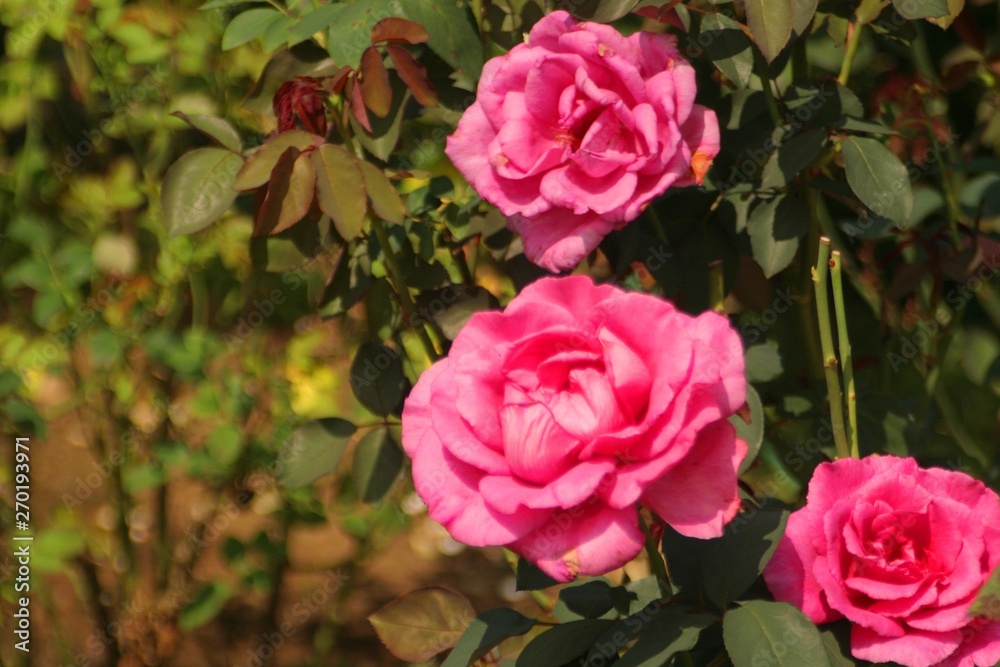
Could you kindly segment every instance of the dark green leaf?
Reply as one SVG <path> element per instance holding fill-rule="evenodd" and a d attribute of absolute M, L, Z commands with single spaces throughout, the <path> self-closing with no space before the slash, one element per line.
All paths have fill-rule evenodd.
<path fill-rule="evenodd" d="M 388 280 L 384 279 L 379 279 L 374 282 L 365 300 L 369 334 L 377 340 L 389 340 L 400 323 L 400 309 L 398 300 Z"/>
<path fill-rule="evenodd" d="M 406 18 L 423 26 L 429 34 L 428 44 L 435 53 L 458 72 L 474 79 L 478 78 L 483 66 L 482 47 L 466 7 L 447 0 L 399 0 Z"/>
<path fill-rule="evenodd" d="M 522 651 L 516 660 L 516 667 L 552 667 L 564 665 L 585 655 L 596 640 L 616 622 L 611 620 L 599 619 L 587 619 L 563 624 L 555 627 L 535 637 Z"/>
<path fill-rule="evenodd" d="M 190 234 L 201 230 L 216 220 L 231 206 L 237 195 L 231 186 L 235 175 L 243 165 L 243 158 L 229 150 L 221 148 L 198 148 L 183 155 L 168 170 L 164 178 L 161 190 L 161 203 L 165 225 L 171 236 Z"/>
<path fill-rule="evenodd" d="M 190 115 L 177 111 L 172 114 L 187 123 L 192 127 L 238 155 L 242 149 L 241 139 L 235 128 L 224 119 L 203 115 L 194 114 Z"/>
<path fill-rule="evenodd" d="M 717 68 L 740 88 L 746 88 L 749 84 L 753 66 L 753 45 L 736 21 L 721 13 L 708 13 L 702 18 L 699 33 L 696 39 L 698 45 L 702 46 Z"/>
<path fill-rule="evenodd" d="M 761 267 L 768 278 L 772 277 L 787 267 L 794 258 L 799 246 L 799 239 L 808 232 L 810 221 L 807 208 L 799 198 L 782 194 L 770 200 L 760 202 L 753 210 L 747 222 L 747 229 L 750 236 L 753 258 Z"/>
<path fill-rule="evenodd" d="M 622 588 L 616 589 L 611 587 L 607 581 L 602 579 L 593 579 L 574 582 L 564 587 L 560 592 L 553 613 L 557 619 L 564 622 L 586 618 L 599 618 L 604 617 L 615 609 L 616 597 L 620 599 L 622 595 L 632 597 Z"/>
<path fill-rule="evenodd" d="M 399 478 L 403 470 L 405 458 L 403 451 L 388 427 L 378 427 L 366 434 L 358 444 L 354 454 L 352 473 L 354 485 L 359 499 L 370 504 L 381 501 Z"/>
<path fill-rule="evenodd" d="M 926 18 L 939 18 L 949 15 L 949 8 L 947 0 L 892 0 L 893 6 L 900 15 L 904 18 L 912 20 Z"/>
<path fill-rule="evenodd" d="M 387 416 L 400 408 L 406 385 L 400 353 L 376 342 L 366 342 L 361 345 L 352 364 L 350 381 L 354 394 L 365 407 L 378 415 Z"/>
<path fill-rule="evenodd" d="M 355 424 L 339 418 L 328 418 L 310 422 L 296 429 L 283 445 L 277 459 L 281 465 L 279 475 L 280 484 L 288 488 L 296 488 L 307 484 L 332 471 L 337 467 L 346 446 L 356 430 Z"/>
<path fill-rule="evenodd" d="M 551 587 L 560 583 L 547 575 L 536 566 L 525 558 L 521 557 L 518 562 L 516 570 L 516 590 L 520 591 L 527 590 L 538 590 Z"/>
<path fill-rule="evenodd" d="M 222 50 L 229 50 L 263 35 L 273 22 L 283 19 L 284 15 L 276 9 L 268 7 L 251 9 L 241 13 L 234 17 L 227 27 L 222 38 Z"/>
<path fill-rule="evenodd" d="M 739 515 L 727 525 L 723 536 L 707 541 L 682 536 L 667 525 L 663 538 L 664 553 L 671 568 L 671 584 L 685 593 L 702 591 L 707 599 L 721 609 L 741 595 L 751 586 L 772 556 L 783 534 L 788 515 L 786 511 L 767 509 L 754 509 Z"/>
<path fill-rule="evenodd" d="M 441 667 L 468 667 L 484 656 L 500 643 L 508 638 L 525 634 L 535 625 L 535 621 L 509 608 L 498 608 L 479 615 L 468 627 Z"/>
<path fill-rule="evenodd" d="M 745 5 L 748 26 L 755 41 L 768 62 L 773 61 L 783 49 L 791 36 L 793 18 L 791 0 L 746 0 Z"/>
<path fill-rule="evenodd" d="M 372 279 L 369 262 L 363 251 L 360 256 L 350 257 L 345 250 L 340 259 L 332 277 L 323 294 L 321 300 L 320 314 L 324 317 L 333 317 L 343 314 L 363 297 L 371 285 Z"/>
<path fill-rule="evenodd" d="M 826 144 L 828 132 L 824 129 L 815 129 L 792 137 L 786 141 L 773 153 L 769 157 L 764 165 L 761 176 L 761 189 L 770 189 L 784 186 L 792 182 L 796 175 L 808 166 L 819 154 Z"/>
<path fill-rule="evenodd" d="M 697 643 L 701 631 L 713 624 L 715 620 L 713 616 L 702 614 L 686 614 L 667 608 L 665 613 L 657 615 L 643 631 L 635 645 L 627 651 L 621 659 L 615 663 L 616 667 L 661 667 L 667 664 L 671 657 L 678 653 L 692 649 Z"/>
<path fill-rule="evenodd" d="M 614 21 L 628 14 L 642 4 L 641 0 L 583 0 L 565 4 L 576 17 L 594 22 L 607 23 Z"/>
<path fill-rule="evenodd" d="M 723 634 L 726 648 L 736 667 L 756 667 L 760 664 L 774 665 L 778 667 L 831 667 L 818 630 L 801 611 L 787 603 L 754 600 L 726 613 L 723 623 Z"/>
<path fill-rule="evenodd" d="M 910 218 L 913 208 L 913 196 L 910 182 L 906 167 L 896 156 L 877 140 L 852 136 L 845 139 L 842 143 L 847 179 L 852 189 L 862 202 L 875 213 L 889 219 L 898 224 L 905 224 Z"/>
<path fill-rule="evenodd" d="M 824 648 L 830 661 L 832 667 L 855 667 L 857 663 L 853 660 L 850 648 L 850 638 L 851 630 L 849 621 L 843 620 L 833 624 L 827 624 L 820 633 Z"/>

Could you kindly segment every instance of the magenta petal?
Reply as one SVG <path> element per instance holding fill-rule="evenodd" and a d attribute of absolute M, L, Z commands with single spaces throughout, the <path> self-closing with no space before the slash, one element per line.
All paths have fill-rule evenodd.
<path fill-rule="evenodd" d="M 532 262 L 552 272 L 558 272 L 573 268 L 598 246 L 605 236 L 613 230 L 613 224 L 592 213 L 578 215 L 565 208 L 554 208 L 533 217 L 515 215 L 508 218 L 508 224 L 513 231 L 522 237 L 525 254 Z"/>
<path fill-rule="evenodd" d="M 627 416 L 630 421 L 634 421 L 644 414 L 649 403 L 649 396 L 652 383 L 649 370 L 644 360 L 610 330 L 602 329 L 597 336 L 604 348 L 605 358 L 605 366 L 613 384 L 619 407 Z"/>
<path fill-rule="evenodd" d="M 951 655 L 962 642 L 961 631 L 952 631 L 939 633 L 916 630 L 910 630 L 900 637 L 885 637 L 868 628 L 857 625 L 852 628 L 851 641 L 851 652 L 854 657 L 876 663 L 893 662 L 909 667 L 930 667 Z"/>
<path fill-rule="evenodd" d="M 541 191 L 545 198 L 555 207 L 563 207 L 582 215 L 589 211 L 599 214 L 604 214 L 624 205 L 634 193 L 637 181 L 636 174 L 619 169 L 601 178 L 590 177 L 574 164 L 548 171 L 541 179 Z"/>
<path fill-rule="evenodd" d="M 789 517 L 784 535 L 773 556 L 763 571 L 765 583 L 777 601 L 787 602 L 798 608 L 815 623 L 826 623 L 841 619 L 842 615 L 829 607 L 823 590 L 812 573 L 812 567 L 817 555 L 812 542 L 812 534 L 822 529 L 822 523 L 807 507 L 793 513 Z"/>
<path fill-rule="evenodd" d="M 644 535 L 638 526 L 638 517 L 635 508 L 614 510 L 595 503 L 554 512 L 548 522 L 509 547 L 534 563 L 548 575 L 559 581 L 570 581 L 581 575 L 601 575 L 623 566 L 633 559 L 643 549 Z"/>
<path fill-rule="evenodd" d="M 992 667 L 1000 661 L 1000 621 L 994 621 L 984 618 L 975 618 L 961 631 L 964 640 L 961 646 L 951 655 L 934 667 Z"/>
<path fill-rule="evenodd" d="M 747 454 L 747 444 L 735 437 L 735 428 L 727 421 L 722 420 L 700 431 L 691 453 L 644 490 L 641 503 L 655 512 L 678 532 L 686 536 L 706 539 L 723 535 L 723 526 L 736 515 L 740 506 L 737 483 L 739 466 Z"/>

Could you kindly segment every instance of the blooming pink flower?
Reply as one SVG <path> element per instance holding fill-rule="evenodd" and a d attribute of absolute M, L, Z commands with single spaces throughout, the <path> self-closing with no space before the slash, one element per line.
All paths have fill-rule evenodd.
<path fill-rule="evenodd" d="M 527 44 L 516 45 L 506 55 L 490 60 L 483 69 L 476 101 L 464 114 L 455 133 L 448 139 L 446 153 L 478 192 L 507 215 L 510 228 L 522 236 L 527 257 L 546 269 L 557 271 L 573 267 L 599 244 L 603 236 L 635 219 L 652 200 L 670 187 L 700 184 L 719 148 L 719 130 L 715 113 L 694 102 L 696 87 L 694 70 L 681 55 L 672 36 L 641 31 L 626 38 L 610 26 L 596 23 L 579 23 L 564 11 L 556 11 L 540 20 L 531 30 Z"/>
<path fill-rule="evenodd" d="M 968 611 L 979 589 L 1000 561 L 1000 498 L 982 483 L 962 473 L 937 469 L 920 469 L 913 459 L 885 456 L 820 464 L 810 482 L 806 507 L 790 515 L 785 535 L 764 572 L 765 581 L 776 599 L 796 605 L 816 624 L 846 618 L 853 622 L 851 645 L 854 657 L 874 662 L 893 662 L 909 667 L 992 667 L 1000 658 L 1000 622 L 968 618 Z"/>
<path fill-rule="evenodd" d="M 453 342 L 449 355 L 424 373 L 404 405 L 402 445 L 412 459 L 414 484 L 433 518 L 443 524 L 455 539 L 473 546 L 504 545 L 532 561 L 560 581 L 611 571 L 633 559 L 644 545 L 635 504 L 639 501 L 684 535 L 702 538 L 719 536 L 738 510 L 737 470 L 748 449 L 727 419 L 744 404 L 746 391 L 741 342 L 724 317 L 710 312 L 691 318 L 658 298 L 605 285 L 596 287 L 587 276 L 542 279 L 526 288 L 503 312 L 476 313 Z"/>

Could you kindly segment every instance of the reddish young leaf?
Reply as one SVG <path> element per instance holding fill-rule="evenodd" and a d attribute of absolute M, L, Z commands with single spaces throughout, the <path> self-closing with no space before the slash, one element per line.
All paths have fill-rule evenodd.
<path fill-rule="evenodd" d="M 372 127 L 369 120 L 362 94 L 361 88 L 356 75 L 350 78 L 347 85 L 349 89 L 348 94 L 350 101 L 350 108 L 355 118 L 358 122 L 368 133 L 372 133 Z"/>
<path fill-rule="evenodd" d="M 237 174 L 232 187 L 238 191 L 251 190 L 263 185 L 269 181 L 280 157 L 290 147 L 294 147 L 299 150 L 304 150 L 310 146 L 317 146 L 325 142 L 323 137 L 299 130 L 290 130 L 278 134 L 270 138 L 251 155 Z"/>
<path fill-rule="evenodd" d="M 308 213 L 312 203 L 315 187 L 315 172 L 308 154 L 300 152 L 296 147 L 289 147 L 278 160 L 272 173 L 265 197 L 257 213 L 254 236 L 271 235 L 276 234 L 289 228 L 298 222 Z"/>
<path fill-rule="evenodd" d="M 392 90 L 387 69 L 384 64 L 381 54 L 373 47 L 369 47 L 362 56 L 359 74 L 360 86 L 365 105 L 376 115 L 381 118 L 385 118 L 391 109 L 392 97 Z"/>
<path fill-rule="evenodd" d="M 431 85 L 425 67 L 414 59 L 412 55 L 404 48 L 390 44 L 386 47 L 389 55 L 395 66 L 397 73 L 413 94 L 418 103 L 425 107 L 436 107 L 439 102 L 436 92 Z"/>
<path fill-rule="evenodd" d="M 348 80 L 352 70 L 350 67 L 345 65 L 340 68 L 334 75 L 328 78 L 326 85 L 331 94 L 340 94 Z"/>
<path fill-rule="evenodd" d="M 429 35 L 426 29 L 420 24 L 400 18 L 390 17 L 382 20 L 375 24 L 371 31 L 371 40 L 374 45 L 383 42 L 403 42 L 411 44 L 416 44 L 428 41 Z"/>

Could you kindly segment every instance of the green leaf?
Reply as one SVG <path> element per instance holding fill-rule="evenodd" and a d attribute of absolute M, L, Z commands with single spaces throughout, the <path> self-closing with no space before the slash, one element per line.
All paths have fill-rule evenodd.
<path fill-rule="evenodd" d="M 160 464 L 156 463 L 144 464 L 131 467 L 124 472 L 123 477 L 123 489 L 129 493 L 137 493 L 146 490 L 161 487 L 166 480 L 166 472 Z"/>
<path fill-rule="evenodd" d="M 254 8 L 241 13 L 234 17 L 227 27 L 222 38 L 222 50 L 228 50 L 234 48 L 250 41 L 264 34 L 273 22 L 280 20 L 285 16 L 275 8 Z"/>
<path fill-rule="evenodd" d="M 927 18 L 929 22 L 943 29 L 948 29 L 965 7 L 965 0 L 947 0 L 948 14 L 938 18 Z"/>
<path fill-rule="evenodd" d="M 764 414 L 760 397 L 754 388 L 748 383 L 747 388 L 747 401 L 750 423 L 745 422 L 739 415 L 734 415 L 728 419 L 736 429 L 737 437 L 745 441 L 749 449 L 747 455 L 739 467 L 738 474 L 742 475 L 754 461 L 760 449 L 763 440 L 764 430 Z"/>
<path fill-rule="evenodd" d="M 290 42 L 290 28 L 294 26 L 296 21 L 295 17 L 283 15 L 280 20 L 276 20 L 270 24 L 263 34 L 261 44 L 265 52 L 272 52 Z"/>
<path fill-rule="evenodd" d="M 817 9 L 819 0 L 792 0 L 793 23 L 792 30 L 795 35 L 800 36 L 807 34 L 811 25 Z"/>
<path fill-rule="evenodd" d="M 400 5 L 393 0 L 358 0 L 350 3 L 330 3 L 336 10 L 328 10 L 331 17 L 328 22 L 329 28 L 327 45 L 328 51 L 337 64 L 350 66 L 353 70 L 359 67 L 363 51 L 371 45 L 370 32 L 383 18 L 400 17 Z"/>
<path fill-rule="evenodd" d="M 585 655 L 598 638 L 616 622 L 604 619 L 585 619 L 556 626 L 534 638 L 521 652 L 516 661 L 516 667 L 552 667 L 569 663 Z"/>
<path fill-rule="evenodd" d="M 818 630 L 801 611 L 787 603 L 754 600 L 726 613 L 723 622 L 723 635 L 726 648 L 735 667 L 757 667 L 760 663 L 779 667 L 800 667 L 805 664 L 814 667 L 831 667 Z"/>
<path fill-rule="evenodd" d="M 413 591 L 389 603 L 368 617 L 380 639 L 393 655 L 408 662 L 424 662 L 456 644 L 465 630 L 474 621 L 475 613 L 468 599 L 453 591 L 439 587 L 428 587 Z"/>
<path fill-rule="evenodd" d="M 705 50 L 717 68 L 740 88 L 745 89 L 749 85 L 753 66 L 753 45 L 736 21 L 721 13 L 708 13 L 702 18 L 698 35 L 696 40 Z"/>
<path fill-rule="evenodd" d="M 325 143 L 312 153 L 311 158 L 316 172 L 316 191 L 320 209 L 330 217 L 339 235 L 347 241 L 356 237 L 362 229 L 367 208 L 365 180 L 362 164 L 357 158 L 341 146 Z"/>
<path fill-rule="evenodd" d="M 67 528 L 52 528 L 43 531 L 35 537 L 31 551 L 31 566 L 39 572 L 54 572 L 65 571 L 69 562 L 84 550 L 86 543 L 84 536 L 80 531 Z"/>
<path fill-rule="evenodd" d="M 243 166 L 243 158 L 229 150 L 221 148 L 198 148 L 183 155 L 168 170 L 163 180 L 160 197 L 165 226 L 171 236 L 176 236 L 194 233 L 203 229 L 216 220 L 231 206 L 238 193 L 231 188 L 234 176 Z"/>
<path fill-rule="evenodd" d="M 877 214 L 891 220 L 897 224 L 906 224 L 911 215 L 914 203 L 910 180 L 905 165 L 891 152 L 877 140 L 852 136 L 845 139 L 842 143 L 847 179 L 853 191 L 866 206 Z"/>
<path fill-rule="evenodd" d="M 535 625 L 535 621 L 509 608 L 498 608 L 479 615 L 468 627 L 441 667 L 468 667 L 484 656 L 504 640 L 512 637 L 524 635 Z"/>
<path fill-rule="evenodd" d="M 766 190 L 784 186 L 792 182 L 797 174 L 807 167 L 819 154 L 826 144 L 828 132 L 823 129 L 815 129 L 792 137 L 786 141 L 773 153 L 769 156 L 763 167 L 761 177 L 761 188 Z"/>
<path fill-rule="evenodd" d="M 792 12 L 791 0 L 746 0 L 745 5 L 748 27 L 764 57 L 770 63 L 778 56 L 787 43 L 791 35 L 793 17 Z"/>
<path fill-rule="evenodd" d="M 783 371 L 781 354 L 778 343 L 772 340 L 761 344 L 748 347 L 745 353 L 745 361 L 746 375 L 749 382 L 757 383 L 768 382 L 778 378 Z"/>
<path fill-rule="evenodd" d="M 405 458 L 402 450 L 388 427 L 383 426 L 374 429 L 364 436 L 355 450 L 352 471 L 353 482 L 359 498 L 365 503 L 372 504 L 381 501 L 399 478 L 404 466 Z"/>
<path fill-rule="evenodd" d="M 334 317 L 344 313 L 361 299 L 369 288 L 372 282 L 372 277 L 370 271 L 370 265 L 362 263 L 367 261 L 363 251 L 360 257 L 356 255 L 352 257 L 345 250 L 342 254 L 332 277 L 321 298 L 320 315 L 324 317 Z"/>
<path fill-rule="evenodd" d="M 672 656 L 691 649 L 696 645 L 701 632 L 715 622 L 714 617 L 704 614 L 689 614 L 679 613 L 667 607 L 667 613 L 658 614 L 643 631 L 635 645 L 627 651 L 621 659 L 615 663 L 616 667 L 661 667 L 667 664 Z M 602 663 L 593 662 L 594 667 Z"/>
<path fill-rule="evenodd" d="M 559 582 L 550 577 L 535 565 L 523 557 L 520 557 L 516 569 L 516 583 L 515 587 L 517 591 L 532 590 L 539 590 L 551 587 L 557 585 Z"/>
<path fill-rule="evenodd" d="M 293 147 L 303 152 L 307 147 L 325 145 L 323 137 L 299 130 L 290 130 L 281 133 L 270 139 L 261 146 L 248 158 L 243 166 L 236 175 L 232 188 L 239 191 L 252 190 L 268 182 L 279 159 L 289 147 Z"/>
<path fill-rule="evenodd" d="M 203 115 L 194 114 L 190 115 L 177 111 L 170 115 L 178 117 L 189 125 L 233 152 L 239 154 L 242 150 L 242 144 L 240 136 L 234 127 L 224 119 Z"/>
<path fill-rule="evenodd" d="M 609 23 L 625 16 L 644 3 L 640 0 L 578 0 L 574 2 L 565 4 L 577 18 L 602 23 Z"/>
<path fill-rule="evenodd" d="M 892 0 L 893 8 L 904 18 L 911 20 L 926 18 L 941 18 L 949 15 L 949 8 L 947 0 Z"/>
<path fill-rule="evenodd" d="M 289 36 L 292 44 L 297 44 L 310 38 L 338 22 L 343 14 L 352 10 L 348 4 L 332 2 L 334 3 L 324 4 L 303 14 L 294 26 L 289 29 Z"/>
<path fill-rule="evenodd" d="M 578 580 L 567 585 L 560 592 L 552 614 L 559 620 L 565 622 L 582 618 L 601 618 L 614 611 L 616 601 L 622 602 L 621 596 L 625 596 L 625 605 L 627 609 L 627 598 L 631 597 L 623 588 L 613 589 L 605 579 L 592 579 L 583 581 Z"/>
<path fill-rule="evenodd" d="M 824 648 L 832 667 L 856 667 L 856 663 L 852 656 L 850 648 L 850 638 L 851 630 L 849 622 L 843 620 L 833 624 L 826 624 L 820 633 Z"/>
<path fill-rule="evenodd" d="M 232 592 L 227 584 L 221 581 L 213 581 L 201 587 L 195 598 L 179 613 L 178 624 L 182 630 L 191 630 L 203 626 L 217 616 L 226 602 L 231 597 Z"/>
<path fill-rule="evenodd" d="M 772 556 L 784 532 L 788 511 L 769 509 L 755 509 L 740 514 L 725 527 L 723 536 L 709 540 L 701 540 L 682 536 L 669 526 L 665 528 L 662 543 L 665 556 L 671 567 L 671 585 L 687 594 L 702 592 L 707 599 L 719 609 L 723 609 L 752 585 Z"/>
<path fill-rule="evenodd" d="M 374 339 L 385 340 L 391 338 L 400 322 L 400 308 L 398 299 L 388 280 L 381 278 L 373 283 L 365 299 L 365 308 L 367 316 L 369 333 Z"/>
<path fill-rule="evenodd" d="M 371 204 L 372 209 L 376 216 L 387 222 L 403 224 L 406 214 L 406 208 L 396 189 L 388 179 L 383 171 L 364 160 L 360 165 L 364 178 L 364 182 Z"/>
<path fill-rule="evenodd" d="M 470 15 L 467 11 L 464 3 L 460 5 L 448 0 L 398 0 L 403 9 L 406 18 L 423 26 L 429 34 L 428 46 L 443 60 L 458 72 L 474 80 L 478 78 L 483 66 L 482 47 Z"/>
<path fill-rule="evenodd" d="M 400 409 L 406 385 L 400 353 L 376 342 L 366 342 L 361 345 L 352 363 L 350 381 L 353 392 L 360 402 L 368 409 L 378 415 L 386 416 Z"/>
<path fill-rule="evenodd" d="M 768 278 L 772 277 L 787 267 L 794 258 L 799 246 L 799 239 L 808 232 L 810 222 L 807 208 L 799 198 L 782 194 L 770 200 L 760 202 L 753 210 L 747 222 L 747 229 L 750 236 L 753 258 L 761 267 Z"/>
<path fill-rule="evenodd" d="M 307 423 L 295 430 L 282 446 L 277 460 L 280 465 L 279 482 L 287 488 L 296 488 L 307 484 L 332 471 L 337 467 L 348 442 L 356 431 L 354 424 L 339 418 L 327 418 Z"/>

